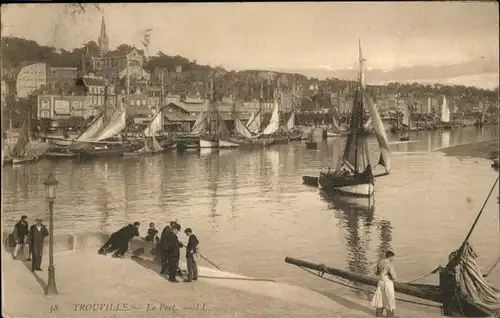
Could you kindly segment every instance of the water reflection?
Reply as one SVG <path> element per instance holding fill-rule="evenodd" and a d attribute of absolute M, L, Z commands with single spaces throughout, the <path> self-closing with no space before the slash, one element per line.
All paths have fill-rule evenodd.
<path fill-rule="evenodd" d="M 367 254 L 371 240 L 371 229 L 374 219 L 374 212 L 375 208 L 373 199 L 365 198 L 356 198 L 339 195 L 329 195 L 322 191 L 320 191 L 322 199 L 328 202 L 328 208 L 333 210 L 335 217 L 342 222 L 340 224 L 341 229 L 346 231 L 344 238 L 347 244 L 348 253 L 347 264 L 347 269 L 352 272 L 365 275 L 370 274 L 371 270 L 368 259 Z M 357 289 L 356 292 L 359 296 L 368 296 L 371 294 Z M 364 285 L 356 283 L 354 285 L 362 288 Z"/>
<path fill-rule="evenodd" d="M 378 228 L 380 231 L 379 236 L 380 242 L 378 252 L 379 258 L 381 258 L 385 257 L 385 252 L 392 249 L 391 245 L 392 237 L 392 231 L 393 229 L 391 225 L 391 222 L 386 220 L 381 220 L 379 223 Z"/>
<path fill-rule="evenodd" d="M 219 225 L 217 221 L 217 217 L 221 215 L 217 213 L 218 196 L 219 176 L 220 176 L 219 169 L 219 162 L 221 158 L 217 152 L 206 153 L 200 154 L 200 158 L 205 161 L 208 174 L 208 186 L 210 201 L 210 206 L 209 223 L 211 223 L 213 232 L 218 232 Z"/>
<path fill-rule="evenodd" d="M 443 131 L 441 137 L 441 147 L 444 148 L 450 147 L 450 131 Z"/>

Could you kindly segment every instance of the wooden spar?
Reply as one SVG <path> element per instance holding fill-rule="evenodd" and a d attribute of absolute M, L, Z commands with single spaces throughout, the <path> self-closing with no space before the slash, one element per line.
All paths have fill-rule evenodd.
<path fill-rule="evenodd" d="M 336 276 L 352 281 L 376 287 L 378 284 L 378 278 L 366 275 L 363 275 L 341 270 L 318 264 L 316 264 L 301 260 L 289 257 L 285 257 L 285 262 L 294 265 L 318 271 L 326 270 L 325 272 L 331 275 Z M 418 287 L 403 283 L 394 282 L 395 291 L 401 293 L 435 302 L 441 303 L 442 299 L 441 292 L 438 291 L 438 286 L 429 285 L 429 288 Z"/>

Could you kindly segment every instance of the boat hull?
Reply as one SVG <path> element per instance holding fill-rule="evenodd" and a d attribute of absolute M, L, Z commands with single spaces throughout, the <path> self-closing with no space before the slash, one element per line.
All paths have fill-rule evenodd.
<path fill-rule="evenodd" d="M 60 146 L 70 146 L 73 142 L 73 140 L 60 138 L 47 138 L 48 143 L 53 145 Z"/>
<path fill-rule="evenodd" d="M 22 164 L 31 162 L 36 161 L 37 158 L 33 156 L 29 156 L 31 157 L 16 158 L 16 157 L 11 158 L 12 162 L 13 165 Z"/>
<path fill-rule="evenodd" d="M 75 158 L 79 157 L 79 153 L 75 153 L 59 152 L 48 152 L 44 154 L 44 158 L 45 157 L 49 159 L 64 159 Z"/>
<path fill-rule="evenodd" d="M 335 188 L 335 190 L 341 193 L 357 196 L 365 196 L 367 197 L 373 195 L 374 189 L 374 185 L 370 183 L 366 183 L 368 184 L 361 184 L 349 186 L 347 186 Z"/>
<path fill-rule="evenodd" d="M 240 147 L 240 144 L 232 141 L 226 140 L 221 140 L 223 139 L 219 140 L 219 145 L 218 143 L 219 148 L 233 148 Z"/>
<path fill-rule="evenodd" d="M 326 134 L 327 134 L 327 138 L 332 138 L 341 136 L 341 134 L 329 131 L 327 131 Z"/>
<path fill-rule="evenodd" d="M 371 171 L 366 171 L 357 175 L 349 177 L 340 176 L 330 172 L 325 173 L 321 173 L 318 180 L 319 185 L 322 190 L 328 193 L 339 193 L 347 195 L 356 196 L 369 197 L 373 195 L 374 191 L 374 187 L 373 176 L 371 175 Z"/>
<path fill-rule="evenodd" d="M 199 147 L 202 148 L 217 148 L 219 146 L 219 142 L 217 141 L 213 141 L 204 139 L 200 139 L 199 143 Z"/>

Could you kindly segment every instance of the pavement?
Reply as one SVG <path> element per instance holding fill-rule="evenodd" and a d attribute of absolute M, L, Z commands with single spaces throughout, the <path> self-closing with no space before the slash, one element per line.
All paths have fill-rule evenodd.
<path fill-rule="evenodd" d="M 54 258 L 56 282 L 59 294 L 48 296 L 44 293 L 47 280 L 48 256 L 44 255 L 42 266 L 44 271 L 31 273 L 31 263 L 21 260 L 14 260 L 9 252 L 2 248 L 2 317 L 9 317 L 208 317 L 293 317 L 361 317 L 374 316 L 368 300 L 336 294 L 326 291 L 319 292 L 297 286 L 224 272 L 205 267 L 199 267 L 199 280 L 191 283 L 171 283 L 163 276 L 158 275 L 160 265 L 145 257 L 129 257 L 119 259 L 108 256 L 97 255 L 96 250 L 102 239 L 94 237 L 90 239 L 75 239 L 67 240 L 67 249 L 60 245 L 56 245 Z M 398 315 L 404 317 L 439 316 L 430 312 L 422 312 L 417 308 L 398 308 Z M 44 254 L 48 253 L 48 248 L 44 248 Z M 185 269 L 185 264 L 181 263 L 180 267 Z"/>

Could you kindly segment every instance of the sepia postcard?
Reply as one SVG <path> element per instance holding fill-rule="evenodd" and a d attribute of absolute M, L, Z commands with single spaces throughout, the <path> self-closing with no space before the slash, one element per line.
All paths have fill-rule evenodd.
<path fill-rule="evenodd" d="M 500 317 L 499 96 L 499 14 L 497 1 L 389 2 L 17 3 L 1 4 L 2 252 L 2 317 L 190 317 L 309 318 L 340 317 Z"/>

